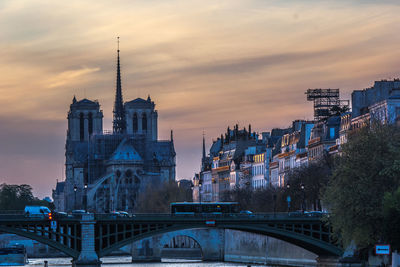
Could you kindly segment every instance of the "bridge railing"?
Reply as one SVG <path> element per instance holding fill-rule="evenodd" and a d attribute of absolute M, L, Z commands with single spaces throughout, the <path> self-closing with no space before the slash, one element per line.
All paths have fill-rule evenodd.
<path fill-rule="evenodd" d="M 20 214 L 18 215 L 24 214 L 24 211 L 22 210 L 0 210 L 0 215 L 5 214 Z"/>
<path fill-rule="evenodd" d="M 187 213 L 183 214 L 159 213 L 141 213 L 131 214 L 128 216 L 122 216 L 117 214 L 107 213 L 95 213 L 94 215 L 96 220 L 125 220 L 129 219 L 130 220 L 134 219 L 143 220 L 152 219 L 159 220 L 163 218 L 176 219 L 186 218 L 199 219 L 240 219 L 263 220 L 269 219 L 273 220 L 300 219 L 304 219 L 314 217 L 322 217 L 320 216 L 311 216 L 308 214 L 292 214 L 284 212 L 274 213 L 254 213 L 250 214 L 232 213 L 223 213 L 219 214 L 207 213 Z M 39 218 L 25 216 L 24 211 L 0 211 L 0 220 L 7 221 L 30 220 L 49 220 L 46 218 L 37 217 Z M 81 220 L 81 214 L 79 215 L 69 215 L 66 217 L 62 217 L 54 216 L 54 220 Z"/>
<path fill-rule="evenodd" d="M 163 213 L 140 213 L 132 214 L 128 216 L 121 216 L 116 214 L 104 213 L 99 213 L 95 214 L 95 219 L 100 220 L 128 219 L 139 219 L 137 220 L 153 218 L 157 220 L 163 218 L 178 218 L 211 219 L 224 219 L 222 218 L 231 219 L 237 218 L 240 219 L 251 219 L 258 220 L 273 219 L 275 220 L 293 218 L 309 218 L 308 214 L 297 214 L 294 216 L 285 212 L 277 212 L 275 213 L 255 213 L 251 214 L 231 213 L 214 214 L 212 213 L 185 213 L 179 214 Z"/>
<path fill-rule="evenodd" d="M 0 210 L 0 220 L 19 220 L 25 217 L 24 215 L 24 211 L 22 210 Z"/>

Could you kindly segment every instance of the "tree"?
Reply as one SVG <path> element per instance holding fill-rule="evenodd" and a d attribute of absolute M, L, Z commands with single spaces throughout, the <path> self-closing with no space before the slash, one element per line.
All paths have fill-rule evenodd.
<path fill-rule="evenodd" d="M 32 187 L 26 184 L 18 185 L 10 185 L 4 183 L 0 185 L 0 210 L 22 210 L 28 205 L 37 205 L 46 206 L 50 208 L 54 208 L 53 204 L 46 201 L 40 200 L 32 195 Z"/>
<path fill-rule="evenodd" d="M 170 213 L 170 203 L 187 201 L 190 202 L 192 201 L 192 197 L 191 188 L 183 187 L 179 187 L 177 181 L 167 181 L 162 184 L 157 186 L 149 184 L 146 188 L 144 192 L 139 194 L 138 200 L 135 212 L 140 213 Z"/>
<path fill-rule="evenodd" d="M 296 210 L 301 209 L 303 202 L 303 197 L 305 206 L 304 208 L 317 210 L 321 210 L 321 203 L 322 195 L 328 183 L 329 178 L 332 172 L 332 159 L 329 155 L 325 155 L 324 157 L 316 162 L 313 162 L 306 166 L 293 169 L 289 174 L 286 185 L 289 184 L 289 188 L 287 188 L 288 195 L 290 195 L 292 202 L 291 201 L 292 210 Z M 300 189 L 302 184 L 305 189 Z"/>
<path fill-rule="evenodd" d="M 284 188 L 262 188 L 254 190 L 247 188 L 236 188 L 232 190 L 228 190 L 224 192 L 222 197 L 222 201 L 229 201 L 238 202 L 240 210 L 249 210 L 253 212 L 286 212 L 286 194 Z"/>
<path fill-rule="evenodd" d="M 330 213 L 329 222 L 340 240 L 347 246 L 353 240 L 359 249 L 365 249 L 379 242 L 387 242 L 389 238 L 384 230 L 384 199 L 385 193 L 391 194 L 399 187 L 400 173 L 400 130 L 395 126 L 374 123 L 349 134 L 348 141 L 342 148 L 342 155 L 337 159 L 332 176 L 324 194 L 324 199 L 328 206 Z"/>
<path fill-rule="evenodd" d="M 383 214 L 384 222 L 383 226 L 384 234 L 386 241 L 392 246 L 392 250 L 400 250 L 400 226 L 399 228 L 400 222 L 400 187 L 398 187 L 396 191 L 392 193 L 386 192 L 384 196 L 383 203 Z"/>

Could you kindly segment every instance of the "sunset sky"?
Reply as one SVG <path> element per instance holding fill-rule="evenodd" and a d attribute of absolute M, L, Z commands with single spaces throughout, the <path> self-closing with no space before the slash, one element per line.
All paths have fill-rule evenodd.
<path fill-rule="evenodd" d="M 50 196 L 57 179 L 64 180 L 64 152 L 67 124 L 67 114 L 74 95 L 79 98 L 98 99 L 104 114 L 104 129 L 111 129 L 112 112 L 115 90 L 117 36 L 120 36 L 123 96 L 125 101 L 150 95 L 159 113 L 159 139 L 169 139 L 170 129 L 174 130 L 175 147 L 177 154 L 177 179 L 193 177 L 200 167 L 202 134 L 204 129 L 207 147 L 228 127 L 238 123 L 242 127 L 252 123 L 252 129 L 259 132 L 268 131 L 274 127 L 287 127 L 294 119 L 312 119 L 312 102 L 307 102 L 304 93 L 308 88 L 340 88 L 342 99 L 349 99 L 352 91 L 372 86 L 374 81 L 400 77 L 400 1 L 344 0 L 327 1 L 307 0 L 220 0 L 180 0 L 59 1 L 1 0 L 0 8 L 0 183 L 31 184 L 39 197 Z"/>

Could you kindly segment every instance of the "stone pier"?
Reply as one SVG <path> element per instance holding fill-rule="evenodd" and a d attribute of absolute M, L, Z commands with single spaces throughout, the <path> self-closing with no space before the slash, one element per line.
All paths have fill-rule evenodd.
<path fill-rule="evenodd" d="M 95 250 L 95 225 L 94 214 L 83 214 L 81 222 L 82 226 L 81 237 L 82 238 L 81 243 L 82 248 L 78 259 L 73 260 L 73 266 L 98 267 L 102 265 Z"/>

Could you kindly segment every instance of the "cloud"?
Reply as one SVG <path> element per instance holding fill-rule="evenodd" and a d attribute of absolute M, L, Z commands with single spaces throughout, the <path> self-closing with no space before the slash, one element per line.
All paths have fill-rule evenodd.
<path fill-rule="evenodd" d="M 208 144 L 229 126 L 238 123 L 247 126 L 250 122 L 256 131 L 267 131 L 274 127 L 288 126 L 293 119 L 312 118 L 312 104 L 306 101 L 304 91 L 310 88 L 340 88 L 343 96 L 349 96 L 352 90 L 371 86 L 374 80 L 399 76 L 400 37 L 399 8 L 398 1 L 316 1 L 310 0 L 292 1 L 270 0 L 176 1 L 151 0 L 85 1 L 52 2 L 46 1 L 7 0 L 0 3 L 0 108 L 2 131 L 0 135 L 0 177 L 32 183 L 40 195 L 48 195 L 60 173 L 60 167 L 63 163 L 67 112 L 73 96 L 99 100 L 103 111 L 105 128 L 111 127 L 116 72 L 116 37 L 120 36 L 123 96 L 125 101 L 151 94 L 159 113 L 159 137 L 169 139 L 169 129 L 174 129 L 177 154 L 177 178 L 190 178 L 198 168 L 201 151 L 202 130 L 206 131 Z"/>
<path fill-rule="evenodd" d="M 100 70 L 100 68 L 90 68 L 85 67 L 76 70 L 72 70 L 64 71 L 61 73 L 52 77 L 47 83 L 49 88 L 59 87 L 64 85 L 68 83 L 73 83 L 80 77 Z"/>

